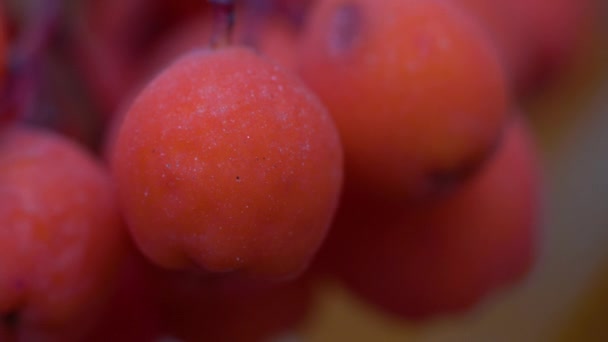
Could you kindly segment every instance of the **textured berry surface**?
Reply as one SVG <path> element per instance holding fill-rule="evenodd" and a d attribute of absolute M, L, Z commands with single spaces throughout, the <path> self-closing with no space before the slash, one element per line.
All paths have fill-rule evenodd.
<path fill-rule="evenodd" d="M 336 207 L 342 178 L 342 152 L 337 132 L 327 111 L 315 96 L 293 75 L 249 50 L 241 48 L 228 48 L 215 51 L 195 51 L 180 59 L 153 81 L 137 98 L 125 118 L 117 138 L 113 159 L 113 169 L 126 219 L 136 241 L 145 254 L 160 265 L 173 268 L 187 268 L 195 265 L 211 272 L 243 271 L 250 274 L 288 276 L 302 271 L 323 240 Z"/>
<path fill-rule="evenodd" d="M 483 33 L 470 18 L 443 2 L 422 0 L 326 0 L 318 2 L 304 31 L 298 53 L 298 71 L 305 81 L 324 101 L 338 125 L 345 149 L 347 186 L 354 184 L 371 192 L 405 197 L 420 197 L 433 193 L 452 180 L 461 178 L 477 167 L 494 148 L 505 122 L 507 100 L 506 85 L 497 54 Z"/>
<path fill-rule="evenodd" d="M 80 333 L 80 329 L 95 315 L 103 300 L 122 253 L 125 235 L 113 194 L 111 180 L 105 169 L 81 148 L 63 138 L 48 132 L 21 127 L 10 127 L 0 134 L 0 217 L 3 223 L 0 229 L 0 319 L 0 331 L 6 327 L 21 341 L 56 340 L 69 340 Z M 10 324 L 3 325 L 10 316 L 14 318 Z"/>

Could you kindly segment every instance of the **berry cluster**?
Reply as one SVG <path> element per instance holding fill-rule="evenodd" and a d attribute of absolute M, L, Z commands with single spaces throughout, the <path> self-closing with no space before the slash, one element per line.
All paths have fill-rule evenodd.
<path fill-rule="evenodd" d="M 0 341 L 156 341 L 169 338 L 181 341 L 257 341 L 288 334 L 308 317 L 315 288 L 323 279 L 333 279 L 376 308 L 406 320 L 424 320 L 469 309 L 492 292 L 523 279 L 534 263 L 539 235 L 540 177 L 534 142 L 519 104 L 549 83 L 576 53 L 582 24 L 588 18 L 592 0 L 244 0 L 240 1 L 164 0 L 90 0 L 72 3 L 52 0 L 21 5 L 29 15 L 20 18 L 15 3 L 2 9 L 0 40 L 1 115 L 0 151 Z"/>

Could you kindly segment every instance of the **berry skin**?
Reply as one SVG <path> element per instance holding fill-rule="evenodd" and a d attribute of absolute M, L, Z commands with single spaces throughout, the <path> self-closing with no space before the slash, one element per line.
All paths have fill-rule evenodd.
<path fill-rule="evenodd" d="M 337 131 L 324 106 L 295 76 L 245 48 L 227 48 L 218 50 L 201 50 L 190 53 L 175 62 L 150 83 L 136 99 L 125 117 L 115 142 L 112 163 L 120 199 L 128 225 L 137 244 L 144 254 L 158 265 L 176 269 L 197 267 L 210 272 L 236 271 L 249 275 L 267 277 L 291 277 L 303 271 L 323 240 L 336 208 L 342 180 L 342 151 Z"/>
<path fill-rule="evenodd" d="M 555 81 L 578 54 L 584 35 L 589 32 L 588 22 L 592 22 L 593 1 L 585 0 L 499 0 L 495 1 L 477 0 L 451 0 L 475 16 L 486 29 L 500 52 L 512 87 L 517 96 L 525 99 L 538 93 Z"/>
<path fill-rule="evenodd" d="M 49 132 L 22 127 L 8 127 L 0 134 L 0 218 L 2 222 L 0 229 L 0 337 L 10 340 L 15 337 L 18 341 L 71 341 L 80 335 L 101 309 L 124 249 L 126 237 L 115 200 L 110 177 L 102 166 L 78 146 Z"/>
<path fill-rule="evenodd" d="M 345 286 L 363 299 L 384 311 L 409 320 L 424 320 L 440 315 L 459 313 L 470 309 L 487 295 L 505 286 L 521 280 L 530 270 L 536 256 L 540 210 L 538 165 L 529 133 L 520 120 L 508 127 L 502 145 L 480 172 L 456 191 L 438 201 L 413 208 L 395 204 L 391 206 L 381 205 L 352 197 L 347 198 L 336 219 L 336 223 L 319 255 L 318 266 L 341 280 Z"/>
<path fill-rule="evenodd" d="M 327 105 L 339 128 L 345 152 L 346 187 L 357 187 L 369 194 L 412 199 L 424 198 L 469 175 L 493 150 L 501 134 L 507 113 L 506 83 L 497 54 L 483 33 L 470 18 L 444 2 L 423 0 L 324 0 L 317 3 L 302 34 L 297 63 L 299 74 Z"/>

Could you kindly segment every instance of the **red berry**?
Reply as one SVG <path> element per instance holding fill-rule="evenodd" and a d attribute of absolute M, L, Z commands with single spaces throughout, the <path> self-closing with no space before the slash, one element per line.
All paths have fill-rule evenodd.
<path fill-rule="evenodd" d="M 123 252 L 125 239 L 109 175 L 101 165 L 78 146 L 49 132 L 21 127 L 10 127 L 0 135 L 0 218 L 3 222 L 0 228 L 0 333 L 4 328 L 20 341 L 68 341 L 79 336 L 101 308 L 108 293 L 108 289 Z"/>
<path fill-rule="evenodd" d="M 237 271 L 253 275 L 292 276 L 303 270 L 322 242 L 336 208 L 342 177 L 342 152 L 336 129 L 326 110 L 314 95 L 293 75 L 247 49 L 241 48 L 227 48 L 222 50 L 193 52 L 178 60 L 149 84 L 137 98 L 125 118 L 116 140 L 112 162 L 121 202 L 130 230 L 143 253 L 160 266 L 179 269 L 195 266 L 214 272 Z"/>
<path fill-rule="evenodd" d="M 443 189 L 445 185 L 468 175 L 492 152 L 503 128 L 507 109 L 506 85 L 497 55 L 483 33 L 471 19 L 442 1 L 416 0 L 324 0 L 318 2 L 304 31 L 298 51 L 299 73 L 311 88 L 319 94 L 337 123 L 345 149 L 347 187 L 355 186 L 371 193 L 400 198 L 421 198 Z"/>
<path fill-rule="evenodd" d="M 489 293 L 521 279 L 526 275 L 535 259 L 538 236 L 539 210 L 539 178 L 537 161 L 529 134 L 520 121 L 509 127 L 500 149 L 476 176 L 452 194 L 435 202 L 416 207 L 406 207 L 396 204 L 390 206 L 349 198 L 340 210 L 335 227 L 330 233 L 327 244 L 323 247 L 319 264 L 337 276 L 346 286 L 367 301 L 386 311 L 408 319 L 421 319 L 443 314 L 454 313 L 468 309 Z"/>

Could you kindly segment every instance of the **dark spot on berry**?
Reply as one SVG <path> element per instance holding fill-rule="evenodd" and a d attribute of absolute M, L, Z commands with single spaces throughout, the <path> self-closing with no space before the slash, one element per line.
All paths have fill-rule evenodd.
<path fill-rule="evenodd" d="M 2 320 L 2 324 L 10 331 L 15 331 L 18 325 L 20 320 L 20 316 L 18 311 L 17 310 L 13 310 L 6 313 L 1 316 Z"/>
<path fill-rule="evenodd" d="M 450 193 L 453 189 L 474 178 L 478 173 L 498 152 L 504 140 L 504 127 L 503 130 L 488 147 L 471 156 L 466 160 L 462 160 L 449 168 L 435 169 L 428 173 L 429 180 L 435 189 L 442 193 Z"/>

